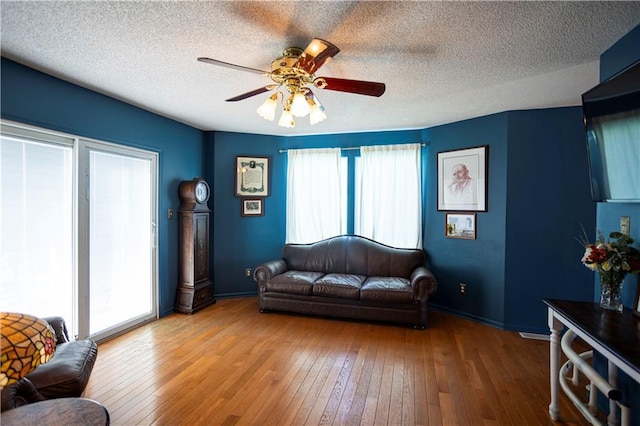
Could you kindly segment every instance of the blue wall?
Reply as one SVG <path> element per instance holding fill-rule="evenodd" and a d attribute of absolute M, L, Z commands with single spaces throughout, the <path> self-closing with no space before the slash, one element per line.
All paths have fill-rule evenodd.
<path fill-rule="evenodd" d="M 591 229 L 595 223 L 595 210 L 590 191 L 587 154 L 581 106 L 546 110 L 511 112 L 509 116 L 508 175 L 507 201 L 505 295 L 505 328 L 521 330 L 537 326 L 541 333 L 547 333 L 547 308 L 541 301 L 545 298 L 559 298 L 590 301 L 592 289 L 590 285 L 593 273 L 580 263 L 585 248 L 577 241 L 584 229 Z"/>
<path fill-rule="evenodd" d="M 281 172 L 284 156 L 277 153 L 278 137 L 235 133 L 211 132 L 207 134 L 206 163 L 205 177 L 212 187 L 212 200 L 209 204 L 213 215 L 213 231 L 210 242 L 210 262 L 216 296 L 228 297 L 257 293 L 254 280 L 245 276 L 245 268 L 253 268 L 263 260 L 265 252 L 278 254 L 284 242 L 284 222 L 279 220 L 279 213 L 284 203 L 284 182 Z M 263 201 L 264 215 L 253 217 L 241 217 L 241 199 L 235 197 L 235 164 L 237 155 L 244 156 L 270 157 L 270 196 Z"/>
<path fill-rule="evenodd" d="M 437 127 L 426 131 L 431 144 L 429 163 L 433 165 L 430 177 L 432 183 L 436 178 L 435 164 L 438 151 L 489 145 L 489 173 L 488 212 L 477 212 L 477 240 L 448 239 L 444 237 L 444 212 L 437 212 L 435 194 L 428 195 L 426 219 L 425 246 L 433 261 L 432 267 L 438 280 L 438 292 L 432 297 L 432 304 L 436 307 L 506 329 L 547 333 L 546 311 L 542 298 L 567 298 L 587 301 L 591 298 L 590 273 L 581 264 L 582 248 L 575 239 L 581 232 L 581 225 L 589 229 L 595 224 L 595 209 L 590 197 L 588 170 L 581 108 L 576 107 L 541 110 L 507 112 Z M 467 295 L 461 295 L 458 288 L 461 282 L 468 284 Z"/>
<path fill-rule="evenodd" d="M 501 327 L 503 323 L 505 296 L 504 278 L 506 255 L 505 248 L 506 199 L 507 177 L 508 113 L 502 113 L 432 128 L 427 131 L 427 137 L 430 142 L 428 164 L 431 164 L 426 194 L 427 198 L 426 221 L 424 244 L 432 260 L 432 269 L 438 281 L 438 290 L 431 300 L 435 307 Z M 437 194 L 435 190 L 437 179 L 437 152 L 474 147 L 488 144 L 488 191 L 487 212 L 478 212 L 476 218 L 476 240 L 451 239 L 445 237 L 445 212 L 437 210 Z M 467 294 L 463 296 L 459 291 L 459 282 L 468 284 Z"/>
<path fill-rule="evenodd" d="M 158 229 L 159 251 L 158 255 L 159 273 L 159 309 L 162 316 L 172 312 L 177 284 L 177 243 L 178 237 L 177 220 L 168 221 L 166 212 L 170 208 L 179 209 L 178 190 L 179 182 L 202 174 L 203 133 L 199 130 L 58 79 L 3 58 L 1 62 L 1 118 L 81 136 L 159 152 L 159 218 Z"/>

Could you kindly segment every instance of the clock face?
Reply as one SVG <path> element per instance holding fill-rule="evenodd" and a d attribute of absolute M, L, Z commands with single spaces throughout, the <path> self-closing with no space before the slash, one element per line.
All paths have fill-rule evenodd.
<path fill-rule="evenodd" d="M 209 197 L 209 188 L 208 186 L 205 182 L 201 181 L 196 184 L 195 189 L 195 194 L 196 200 L 198 203 L 202 203 L 206 202 Z"/>

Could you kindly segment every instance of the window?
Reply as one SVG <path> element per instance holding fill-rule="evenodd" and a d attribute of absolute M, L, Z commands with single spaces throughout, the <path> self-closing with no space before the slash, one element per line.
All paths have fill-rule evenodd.
<path fill-rule="evenodd" d="M 355 157 L 355 185 L 348 186 L 348 159 L 340 156 L 340 149 L 288 150 L 287 201 L 287 243 L 310 243 L 341 234 L 352 232 L 391 246 L 407 248 L 422 248 L 421 152 L 419 144 L 402 144 L 398 145 L 361 147 L 361 157 Z M 353 209 L 354 221 L 353 229 L 348 229 L 348 199 L 354 203 Z M 354 188 L 352 196 L 347 193 L 349 187 Z"/>
<path fill-rule="evenodd" d="M 359 165 L 356 169 L 355 202 L 355 233 L 393 247 L 410 248 L 422 248 L 422 208 L 421 189 L 420 144 L 393 145 L 360 147 L 361 154 Z"/>
<path fill-rule="evenodd" d="M 592 122 L 594 137 L 598 142 L 596 146 L 592 147 L 593 151 L 590 155 L 601 157 L 602 177 L 600 192 L 609 200 L 640 200 L 640 110 L 635 110 L 594 118 Z"/>
<path fill-rule="evenodd" d="M 287 184 L 286 243 L 309 243 L 346 233 L 346 166 L 346 162 L 340 157 L 340 149 L 323 149 L 288 150 Z"/>

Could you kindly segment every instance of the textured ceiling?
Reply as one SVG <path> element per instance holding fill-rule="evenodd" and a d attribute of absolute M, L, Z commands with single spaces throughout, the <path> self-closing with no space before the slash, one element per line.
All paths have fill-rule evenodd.
<path fill-rule="evenodd" d="M 580 95 L 598 82 L 598 56 L 640 22 L 640 2 L 372 2 L 368 1 L 258 2 L 233 1 L 191 2 L 143 2 L 1 1 L 1 55 L 26 65 L 200 129 L 278 135 L 298 135 L 424 128 L 507 110 L 579 105 Z M 342 50 L 315 75 L 385 82 L 388 90 L 379 98 L 322 90 L 315 91 L 329 118 L 312 127 L 306 119 L 297 119 L 295 129 L 284 129 L 259 117 L 254 111 L 267 97 L 266 93 L 233 104 L 223 100 L 268 84 L 271 80 L 261 75 L 198 62 L 195 58 L 204 56 L 266 71 L 286 46 L 305 47 L 315 37 L 326 39 Z"/>

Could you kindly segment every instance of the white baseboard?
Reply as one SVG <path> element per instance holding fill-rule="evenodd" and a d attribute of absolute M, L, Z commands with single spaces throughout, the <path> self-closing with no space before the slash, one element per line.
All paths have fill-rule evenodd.
<path fill-rule="evenodd" d="M 550 335 L 534 333 L 520 332 L 521 337 L 525 338 L 526 339 L 530 339 L 548 341 L 550 340 Z"/>

